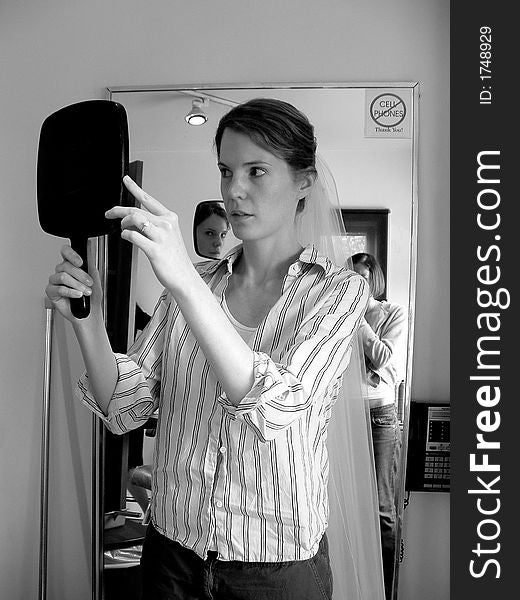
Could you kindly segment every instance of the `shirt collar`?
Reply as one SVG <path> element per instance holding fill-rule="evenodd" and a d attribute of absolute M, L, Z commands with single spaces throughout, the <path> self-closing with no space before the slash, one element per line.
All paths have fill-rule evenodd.
<path fill-rule="evenodd" d="M 330 270 L 332 263 L 328 257 L 321 253 L 319 251 L 313 244 L 308 244 L 303 250 L 299 257 L 299 262 L 311 264 L 315 264 L 321 267 L 326 271 Z"/>
<path fill-rule="evenodd" d="M 320 253 L 314 245 L 308 244 L 302 251 L 297 261 L 291 265 L 290 270 L 294 268 L 299 271 L 302 263 L 319 266 L 327 272 L 332 267 L 332 263 L 327 256 Z M 232 272 L 233 265 L 242 252 L 242 243 L 232 248 L 223 258 L 216 260 L 210 260 L 198 263 L 200 274 L 214 274 L 221 266 L 225 264 L 228 271 Z"/>

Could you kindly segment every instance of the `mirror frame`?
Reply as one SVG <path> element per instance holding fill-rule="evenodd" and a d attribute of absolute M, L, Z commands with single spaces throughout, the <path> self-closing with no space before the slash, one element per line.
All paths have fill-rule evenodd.
<path fill-rule="evenodd" d="M 360 82 L 299 83 L 256 83 L 234 84 L 230 83 L 212 84 L 182 84 L 111 86 L 106 87 L 107 99 L 112 100 L 114 94 L 128 93 L 200 91 L 209 93 L 214 90 L 221 90 L 288 89 L 292 90 L 378 88 L 405 88 L 411 90 L 413 107 L 411 131 L 412 154 L 411 201 L 411 228 L 408 295 L 409 301 L 404 400 L 403 404 L 402 441 L 399 469 L 399 484 L 396 493 L 397 525 L 396 559 L 394 564 L 393 599 L 397 598 L 402 537 L 405 490 L 411 392 L 416 290 L 418 199 L 418 117 L 419 83 L 415 81 L 401 82 Z M 102 421 L 94 414 L 92 427 L 92 600 L 103 600 L 103 567 L 104 561 L 103 546 L 104 521 L 102 476 L 104 467 Z M 105 288 L 106 282 L 107 246 L 105 237 L 99 239 L 97 257 Z M 106 305 L 103 311 L 106 318 Z"/>

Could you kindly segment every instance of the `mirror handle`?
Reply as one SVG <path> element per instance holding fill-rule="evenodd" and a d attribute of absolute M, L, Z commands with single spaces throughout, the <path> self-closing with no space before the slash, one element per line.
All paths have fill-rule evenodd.
<path fill-rule="evenodd" d="M 79 298 L 70 298 L 70 306 L 72 314 L 79 319 L 86 318 L 90 313 L 90 298 L 84 295 Z M 83 265 L 84 270 L 87 270 L 88 261 L 87 254 L 87 245 L 88 237 L 72 237 L 70 241 L 73 249 L 79 254 L 83 261 Z"/>

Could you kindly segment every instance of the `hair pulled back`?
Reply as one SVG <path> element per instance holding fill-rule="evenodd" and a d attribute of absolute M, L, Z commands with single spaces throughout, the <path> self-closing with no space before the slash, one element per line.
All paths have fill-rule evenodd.
<path fill-rule="evenodd" d="M 294 172 L 306 170 L 316 171 L 316 149 L 317 145 L 313 126 L 305 115 L 291 104 L 281 100 L 269 98 L 256 98 L 235 106 L 221 118 L 215 136 L 215 146 L 219 157 L 222 137 L 226 128 L 246 135 L 255 143 L 286 162 Z"/>

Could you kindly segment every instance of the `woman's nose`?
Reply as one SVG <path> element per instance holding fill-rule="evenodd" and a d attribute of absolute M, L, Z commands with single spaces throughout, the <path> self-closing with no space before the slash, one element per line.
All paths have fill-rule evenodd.
<path fill-rule="evenodd" d="M 217 248 L 222 246 L 223 242 L 221 238 L 217 237 L 219 238 L 215 238 L 213 242 L 213 246 Z"/>
<path fill-rule="evenodd" d="M 232 198 L 243 198 L 246 193 L 246 186 L 243 178 L 239 175 L 234 175 L 229 182 L 227 189 L 228 196 Z"/>

